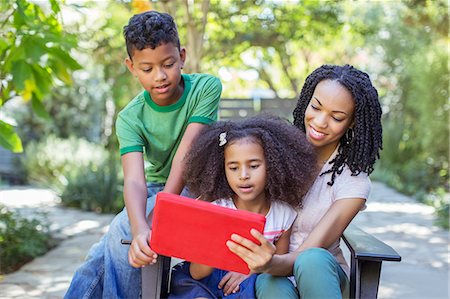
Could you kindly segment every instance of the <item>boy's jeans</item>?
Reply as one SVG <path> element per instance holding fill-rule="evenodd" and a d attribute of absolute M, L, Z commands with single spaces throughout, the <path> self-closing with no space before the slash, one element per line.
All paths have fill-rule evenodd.
<path fill-rule="evenodd" d="M 108 231 L 97 244 L 93 245 L 90 250 L 85 261 L 77 270 L 74 275 L 70 286 L 64 298 L 74 298 L 78 299 L 85 298 L 139 298 L 141 290 L 141 270 L 131 266 L 128 261 L 128 254 L 129 246 L 121 244 L 120 239 L 131 240 L 132 238 L 128 217 L 125 207 L 113 220 Z M 148 192 L 146 216 L 153 210 L 155 202 L 156 193 L 160 191 L 164 188 L 164 184 L 160 183 L 147 183 Z M 183 190 L 184 195 L 187 193 Z"/>

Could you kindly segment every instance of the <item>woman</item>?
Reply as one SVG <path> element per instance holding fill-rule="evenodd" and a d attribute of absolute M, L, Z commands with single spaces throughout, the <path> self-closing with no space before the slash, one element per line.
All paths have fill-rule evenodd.
<path fill-rule="evenodd" d="M 251 232 L 262 244 L 258 245 L 237 235 L 233 235 L 227 244 L 231 251 L 243 258 L 254 273 L 263 273 L 257 277 L 256 292 L 258 298 L 335 298 L 339 298 L 347 294 L 349 285 L 348 268 L 339 245 L 340 237 L 347 226 L 360 210 L 364 208 L 370 189 L 369 176 L 382 148 L 381 108 L 378 99 L 378 94 L 367 74 L 349 65 L 342 66 L 324 65 L 314 71 L 307 77 L 294 112 L 294 124 L 305 132 L 308 140 L 315 148 L 321 170 L 310 190 L 303 200 L 303 207 L 299 208 L 297 220 L 294 224 L 291 238 L 290 253 L 281 255 L 276 254 L 272 244 L 256 231 Z M 293 275 L 293 282 L 286 277 Z"/>

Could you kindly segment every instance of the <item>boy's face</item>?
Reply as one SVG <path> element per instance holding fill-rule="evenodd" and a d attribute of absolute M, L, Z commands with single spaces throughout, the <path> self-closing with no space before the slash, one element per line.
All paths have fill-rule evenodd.
<path fill-rule="evenodd" d="M 177 102 L 183 93 L 184 88 L 181 82 L 181 70 L 184 64 L 186 54 L 184 49 L 179 50 L 175 45 L 171 43 L 158 45 L 155 49 L 148 48 L 141 50 L 135 49 L 131 59 L 128 57 L 125 62 L 130 72 L 138 79 L 145 90 L 148 91 L 155 103 L 161 106 L 166 106 Z"/>

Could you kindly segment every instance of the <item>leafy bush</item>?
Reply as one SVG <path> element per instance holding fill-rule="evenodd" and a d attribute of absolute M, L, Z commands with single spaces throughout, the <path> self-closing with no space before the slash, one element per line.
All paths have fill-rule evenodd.
<path fill-rule="evenodd" d="M 435 220 L 435 224 L 444 228 L 449 229 L 450 225 L 449 220 L 450 222 L 450 193 L 446 192 L 444 188 L 439 188 L 434 192 L 427 196 L 425 202 L 430 204 L 434 206 L 436 210 L 437 219 Z"/>
<path fill-rule="evenodd" d="M 26 146 L 25 154 L 22 160 L 26 170 L 29 181 L 52 189 L 60 195 L 63 203 L 69 206 L 100 212 L 117 212 L 123 205 L 120 187 L 122 185 L 121 178 L 117 175 L 120 171 L 118 156 L 110 153 L 100 145 L 89 142 L 81 138 L 72 137 L 68 139 L 62 139 L 54 136 L 50 136 L 40 142 L 32 142 Z"/>
<path fill-rule="evenodd" d="M 79 169 L 79 172 L 74 172 L 68 178 L 68 183 L 61 196 L 62 202 L 66 205 L 92 211 L 107 213 L 113 213 L 117 212 L 123 208 L 122 194 L 117 174 L 118 170 L 117 162 L 113 155 L 109 153 L 109 158 L 99 165 L 93 162 L 90 163 L 88 167 Z"/>
<path fill-rule="evenodd" d="M 53 246 L 49 231 L 49 227 L 47 223 L 37 219 L 27 219 L 20 216 L 20 214 L 16 214 L 0 204 L 0 273 L 5 274 L 16 270 L 32 259 L 45 253 Z"/>

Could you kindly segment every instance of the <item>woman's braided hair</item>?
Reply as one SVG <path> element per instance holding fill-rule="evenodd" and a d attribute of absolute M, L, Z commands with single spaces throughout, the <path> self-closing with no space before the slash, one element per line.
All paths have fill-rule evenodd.
<path fill-rule="evenodd" d="M 306 109 L 309 104 L 318 83 L 325 80 L 331 80 L 337 82 L 350 91 L 355 101 L 354 124 L 353 130 L 354 134 L 353 138 L 348 138 L 346 133 L 340 140 L 340 145 L 337 156 L 329 163 L 333 166 L 329 170 L 321 174 L 332 173 L 331 180 L 328 184 L 333 186 L 336 175 L 341 174 L 346 164 L 349 168 L 354 176 L 358 175 L 361 171 L 369 174 L 373 171 L 374 163 L 379 157 L 379 152 L 382 148 L 382 133 L 381 116 L 382 112 L 378 97 L 377 91 L 372 84 L 368 74 L 357 69 L 350 65 L 339 66 L 335 65 L 323 65 L 314 71 L 307 77 L 298 100 L 297 105 L 293 112 L 294 120 L 294 125 L 301 129 L 305 132 L 304 118 Z"/>
<path fill-rule="evenodd" d="M 264 152 L 266 163 L 266 184 L 265 188 L 266 198 L 270 200 L 279 200 L 295 206 L 301 205 L 301 199 L 308 190 L 317 175 L 315 150 L 307 140 L 305 134 L 287 121 L 271 115 L 261 115 L 238 121 L 219 121 L 203 129 L 186 157 L 186 166 L 184 174 L 184 179 L 189 190 L 192 195 L 208 201 L 224 198 L 232 198 L 235 194 L 227 182 L 224 163 L 224 152 L 227 146 L 239 140 L 248 138 L 253 142 L 260 144 Z M 226 133 L 226 144 L 219 146 L 219 137 L 221 133 Z"/>

